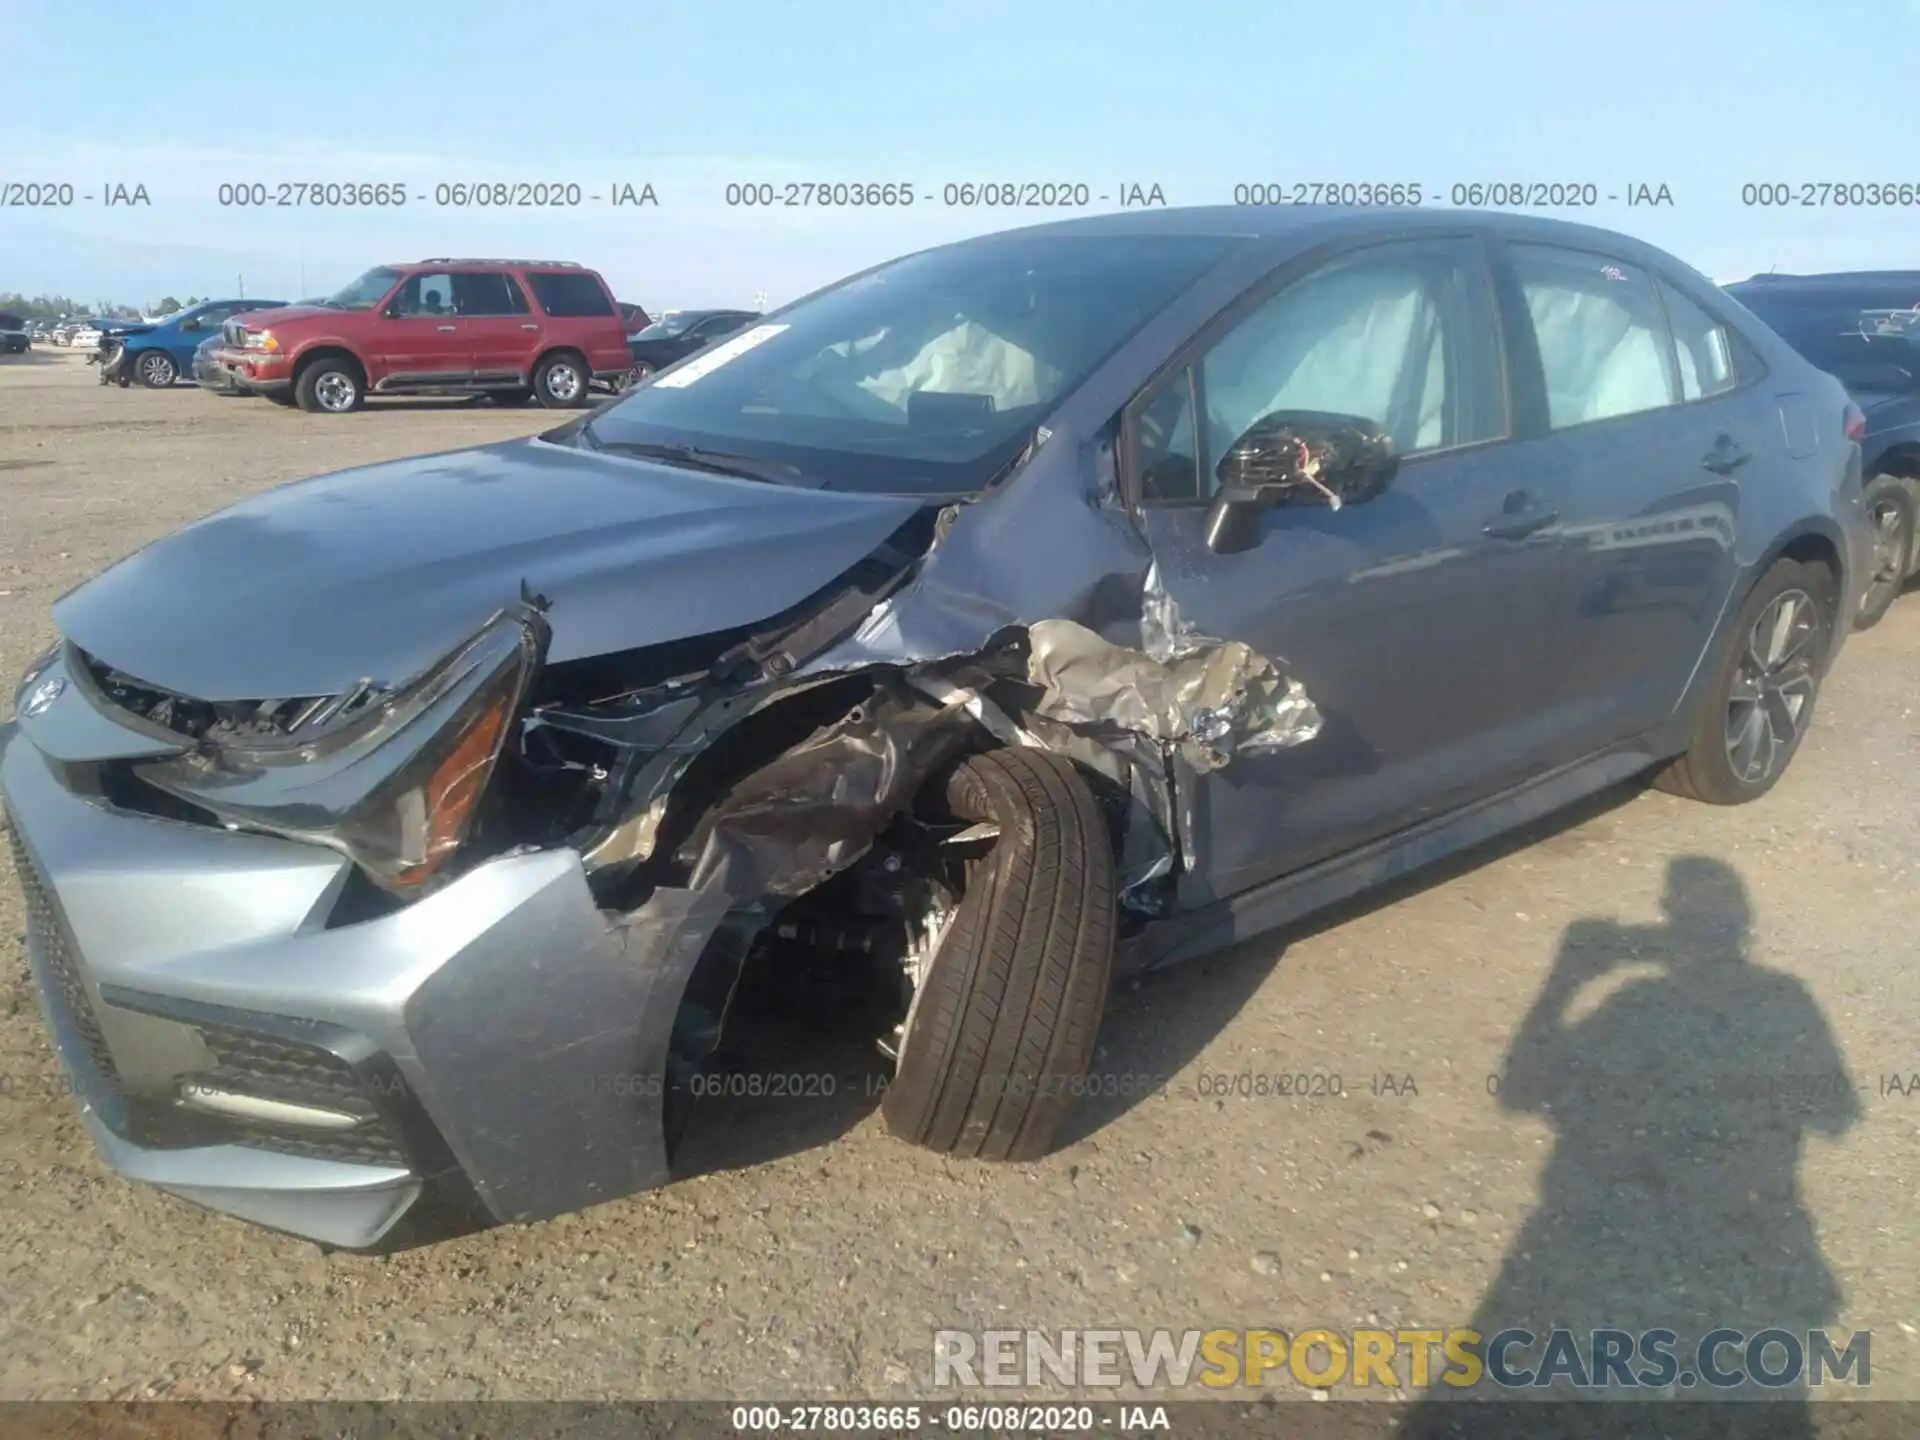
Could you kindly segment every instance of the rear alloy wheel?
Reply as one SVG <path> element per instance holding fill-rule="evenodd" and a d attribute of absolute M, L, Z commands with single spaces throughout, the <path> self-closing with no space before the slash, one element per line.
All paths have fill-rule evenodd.
<path fill-rule="evenodd" d="M 1914 504 L 1901 479 L 1883 474 L 1869 484 L 1864 500 L 1872 535 L 1871 568 L 1867 588 L 1854 624 L 1856 630 L 1867 630 L 1881 621 L 1903 589 L 1912 567 L 1916 529 Z"/>
<path fill-rule="evenodd" d="M 882 1111 L 891 1132 L 915 1144 L 964 1158 L 1018 1161 L 1046 1154 L 1084 1085 L 1106 1001 L 1115 931 L 1115 876 L 1107 823 L 1094 797 L 1070 760 L 1033 749 L 1010 749 L 969 757 L 956 768 L 946 785 L 946 809 L 994 837 L 990 851 L 968 863 L 964 894 L 927 945 Z"/>
<path fill-rule="evenodd" d="M 174 385 L 178 374 L 177 367 L 171 356 L 164 351 L 152 350 L 138 356 L 136 364 L 136 374 L 142 385 L 149 388 L 166 388 Z"/>
<path fill-rule="evenodd" d="M 576 353 L 562 351 L 546 357 L 535 370 L 533 391 L 540 404 L 547 408 L 576 408 L 586 403 L 590 393 L 591 373 L 584 359 Z"/>
<path fill-rule="evenodd" d="M 653 373 L 654 367 L 646 362 L 636 362 L 623 372 L 617 384 L 617 390 L 622 393 L 637 386 Z"/>
<path fill-rule="evenodd" d="M 1811 723 L 1837 611 L 1834 580 L 1825 566 L 1782 560 L 1769 569 L 1750 593 L 1732 630 L 1732 642 L 1697 713 L 1688 751 L 1655 780 L 1659 788 L 1708 803 L 1730 805 L 1753 800 L 1768 792 L 1784 773 Z"/>
<path fill-rule="evenodd" d="M 312 413 L 344 414 L 358 409 L 363 402 L 364 394 L 360 375 L 353 365 L 343 360 L 321 359 L 308 366 L 300 375 L 295 386 L 295 400 L 300 409 Z"/>

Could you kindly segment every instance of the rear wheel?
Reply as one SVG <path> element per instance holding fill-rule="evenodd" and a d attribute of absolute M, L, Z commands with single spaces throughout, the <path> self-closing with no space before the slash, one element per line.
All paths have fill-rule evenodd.
<path fill-rule="evenodd" d="M 135 361 L 135 372 L 141 384 L 149 388 L 166 388 L 174 384 L 178 374 L 177 366 L 171 356 L 161 350 L 150 350 L 140 354 Z"/>
<path fill-rule="evenodd" d="M 295 402 L 301 410 L 313 413 L 345 414 L 360 408 L 364 400 L 364 387 L 358 367 L 349 360 L 325 357 L 311 363 L 300 373 L 294 388 Z"/>
<path fill-rule="evenodd" d="M 1785 771 L 1810 725 L 1838 608 L 1835 581 L 1825 565 L 1780 560 L 1765 573 L 1744 602 L 1732 632 L 1732 640 L 1695 717 L 1689 749 L 1656 778 L 1658 788 L 1708 803 L 1726 805 L 1745 803 L 1766 794 Z"/>
<path fill-rule="evenodd" d="M 1046 1154 L 1084 1082 L 1105 1004 L 1114 942 L 1115 880 L 1107 824 L 1090 790 L 1069 761 L 1044 751 L 1013 749 L 969 757 L 954 770 L 946 786 L 945 802 L 954 817 L 997 829 L 990 852 L 968 864 L 963 897 L 933 944 L 918 981 L 902 1035 L 897 1070 L 882 1105 L 892 1133 L 920 1146 L 967 1158 L 1024 1161 Z"/>
<path fill-rule="evenodd" d="M 536 368 L 533 379 L 533 391 L 540 404 L 547 408 L 576 408 L 588 402 L 591 384 L 591 371 L 584 357 L 575 352 L 559 351 L 544 357 Z"/>
<path fill-rule="evenodd" d="M 1873 534 L 1872 567 L 1867 589 L 1854 624 L 1859 631 L 1871 628 L 1884 617 L 1904 587 L 1912 566 L 1916 530 L 1914 501 L 1904 482 L 1896 476 L 1880 475 L 1870 481 L 1863 499 Z"/>

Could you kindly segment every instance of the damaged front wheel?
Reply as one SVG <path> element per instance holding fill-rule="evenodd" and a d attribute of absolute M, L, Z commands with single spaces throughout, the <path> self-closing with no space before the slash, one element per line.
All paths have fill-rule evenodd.
<path fill-rule="evenodd" d="M 999 834 L 990 852 L 968 864 L 964 896 L 940 935 L 919 982 L 883 1110 L 892 1133 L 919 1145 L 966 1158 L 1026 1161 L 1045 1155 L 1083 1086 L 1105 1004 L 1114 944 L 1116 880 L 1106 822 L 1089 788 L 1065 757 L 1030 749 L 1009 749 L 969 757 L 954 770 L 946 786 L 946 803 L 955 818 L 994 825 Z"/>

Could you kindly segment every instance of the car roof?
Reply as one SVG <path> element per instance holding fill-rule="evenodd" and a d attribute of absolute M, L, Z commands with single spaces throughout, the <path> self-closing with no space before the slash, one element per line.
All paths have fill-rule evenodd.
<path fill-rule="evenodd" d="M 1219 205 L 1204 207 L 1143 207 L 1052 221 L 954 242 L 959 245 L 990 243 L 1016 236 L 1083 236 L 1178 235 L 1236 238 L 1282 253 L 1387 231 L 1398 234 L 1469 229 L 1518 242 L 1597 246 L 1612 252 L 1675 263 L 1676 257 L 1621 232 L 1532 214 L 1456 208 Z"/>

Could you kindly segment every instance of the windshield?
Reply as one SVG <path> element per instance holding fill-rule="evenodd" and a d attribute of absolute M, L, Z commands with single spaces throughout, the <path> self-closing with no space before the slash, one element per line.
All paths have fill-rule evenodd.
<path fill-rule="evenodd" d="M 374 267 L 348 285 L 319 303 L 330 307 L 351 310 L 370 310 L 388 293 L 400 278 L 400 272 L 388 267 Z"/>
<path fill-rule="evenodd" d="M 1044 417 L 1146 321 L 1212 268 L 1237 241 L 1226 237 L 1078 235 L 1058 232 L 984 238 L 914 255 L 843 283 L 737 333 L 667 371 L 593 419 L 587 441 L 607 447 L 675 445 L 788 462 L 811 486 L 911 494 L 963 494 L 987 484 L 1021 450 Z"/>
<path fill-rule="evenodd" d="M 659 318 L 639 332 L 636 338 L 649 340 L 671 338 L 682 334 L 699 318 L 695 315 L 677 314 Z"/>

